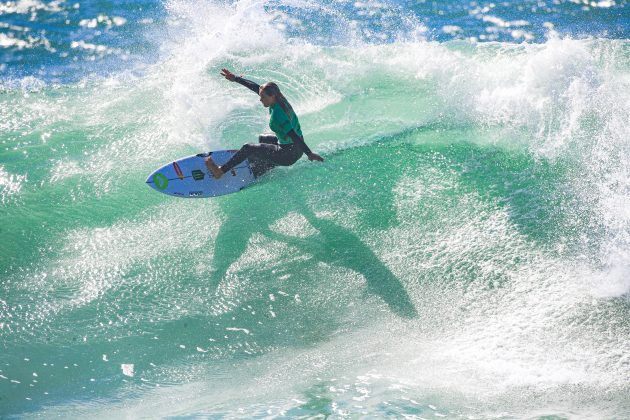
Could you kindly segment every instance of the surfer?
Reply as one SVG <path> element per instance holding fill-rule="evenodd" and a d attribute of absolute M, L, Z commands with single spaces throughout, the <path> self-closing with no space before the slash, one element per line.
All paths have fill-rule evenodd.
<path fill-rule="evenodd" d="M 259 135 L 259 143 L 250 143 L 243 145 L 239 151 L 233 155 L 231 159 L 223 165 L 218 166 L 209 155 L 205 160 L 206 166 L 216 179 L 220 178 L 226 173 L 245 160 L 249 159 L 257 176 L 276 166 L 289 166 L 295 163 L 304 154 L 312 161 L 319 161 L 323 162 L 323 158 L 309 149 L 304 140 L 298 118 L 293 109 L 274 82 L 267 82 L 261 86 L 254 82 L 235 75 L 227 69 L 222 69 L 221 75 L 230 81 L 236 82 L 250 89 L 260 96 L 260 100 L 264 107 L 269 108 L 270 118 L 269 126 L 276 135 Z"/>

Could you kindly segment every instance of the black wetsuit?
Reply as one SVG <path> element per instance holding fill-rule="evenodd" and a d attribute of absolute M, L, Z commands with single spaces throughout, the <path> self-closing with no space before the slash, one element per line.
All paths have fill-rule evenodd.
<path fill-rule="evenodd" d="M 263 135 L 259 136 L 259 143 L 250 143 L 243 145 L 239 151 L 225 164 L 221 166 L 221 170 L 226 173 L 248 158 L 255 176 L 259 176 L 266 172 L 275 166 L 289 166 L 294 164 L 305 153 L 309 154 L 312 152 L 305 143 L 303 137 L 291 130 L 288 135 L 292 140 L 293 144 L 279 144 L 278 139 L 275 135 Z M 237 77 L 233 80 L 259 94 L 260 86 L 256 83 L 240 77 Z"/>

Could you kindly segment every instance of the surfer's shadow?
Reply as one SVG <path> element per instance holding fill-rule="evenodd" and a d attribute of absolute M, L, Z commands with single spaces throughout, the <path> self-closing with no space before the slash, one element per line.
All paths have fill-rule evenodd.
<path fill-rule="evenodd" d="M 298 268 L 307 271 L 315 264 L 321 262 L 331 266 L 342 267 L 360 274 L 365 280 L 367 293 L 381 298 L 395 314 L 408 319 L 418 315 L 404 287 L 400 281 L 366 244 L 362 242 L 354 233 L 331 220 L 316 216 L 304 203 L 299 204 L 292 200 L 286 201 L 293 201 L 293 205 L 280 211 L 273 205 L 258 206 L 256 210 L 249 206 L 242 206 L 239 212 L 232 208 L 231 217 L 223 223 L 216 238 L 215 253 L 213 260 L 214 272 L 211 280 L 215 287 L 223 280 L 230 267 L 245 253 L 251 238 L 258 233 L 273 241 L 277 241 L 298 250 L 299 255 L 309 255 L 308 265 Z M 296 216 L 304 217 L 313 230 L 307 236 L 284 233 L 280 230 L 273 227 L 275 223 L 287 217 Z"/>

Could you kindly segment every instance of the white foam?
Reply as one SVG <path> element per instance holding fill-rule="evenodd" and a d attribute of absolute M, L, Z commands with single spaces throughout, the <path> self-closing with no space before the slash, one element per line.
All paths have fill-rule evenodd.
<path fill-rule="evenodd" d="M 462 28 L 458 26 L 454 25 L 446 25 L 442 27 L 442 31 L 445 33 L 453 35 L 458 33 L 462 32 Z"/>
<path fill-rule="evenodd" d="M 36 39 L 31 37 L 25 40 L 25 39 L 16 38 L 13 36 L 8 35 L 4 33 L 0 33 L 0 47 L 5 48 L 16 48 L 20 50 L 27 48 L 31 48 L 39 44 Z"/>
<path fill-rule="evenodd" d="M 0 201 L 3 205 L 16 198 L 19 194 L 23 187 L 27 181 L 27 175 L 22 175 L 12 174 L 7 171 L 4 166 L 0 165 Z"/>
<path fill-rule="evenodd" d="M 109 29 L 115 26 L 120 26 L 125 25 L 127 21 L 125 18 L 117 16 L 109 17 L 105 15 L 99 15 L 95 18 L 87 19 L 83 19 L 79 22 L 79 26 L 92 29 L 100 25 L 106 27 L 104 28 Z"/>
<path fill-rule="evenodd" d="M 63 10 L 62 4 L 64 3 L 63 0 L 57 1 L 53 1 L 46 3 L 36 0 L 19 0 L 15 1 L 11 1 L 0 3 L 0 15 L 5 14 L 14 14 L 12 13 L 22 14 L 35 13 L 40 10 L 51 12 L 59 12 Z"/>
<path fill-rule="evenodd" d="M 73 41 L 70 46 L 73 50 L 78 48 L 81 49 L 95 52 L 103 54 L 107 53 L 109 51 L 113 51 L 113 50 L 104 45 L 91 44 L 81 40 L 82 41 Z"/>
<path fill-rule="evenodd" d="M 121 368 L 123 375 L 130 377 L 134 377 L 135 373 L 134 372 L 134 364 L 121 364 Z"/>

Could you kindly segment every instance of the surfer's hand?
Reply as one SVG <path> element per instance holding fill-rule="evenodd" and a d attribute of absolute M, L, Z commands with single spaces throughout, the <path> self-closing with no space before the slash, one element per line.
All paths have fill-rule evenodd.
<path fill-rule="evenodd" d="M 310 154 L 307 154 L 308 159 L 311 161 L 318 161 L 323 162 L 324 160 L 320 155 L 311 152 Z"/>
<path fill-rule="evenodd" d="M 222 69 L 221 75 L 225 77 L 226 79 L 230 81 L 234 81 L 236 77 L 232 72 L 224 68 L 225 69 Z"/>

